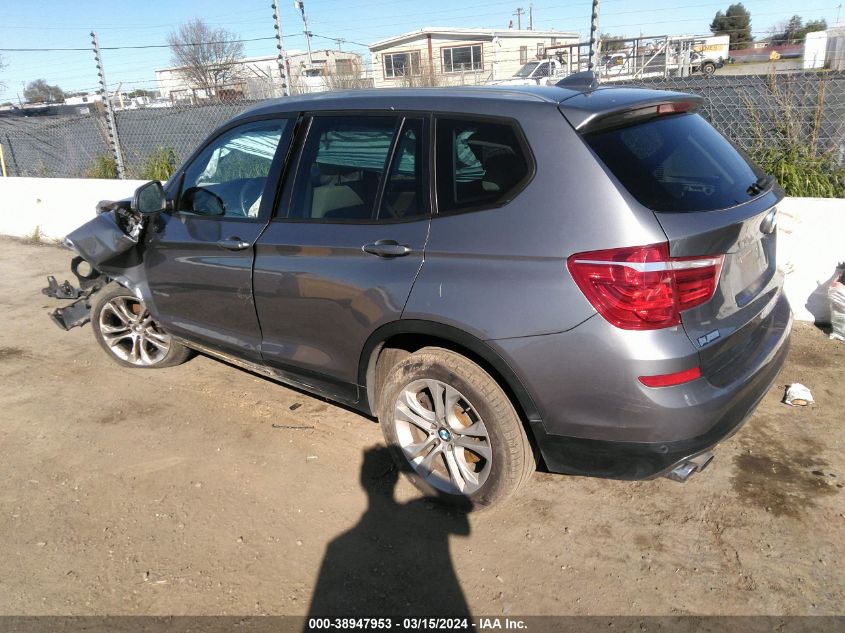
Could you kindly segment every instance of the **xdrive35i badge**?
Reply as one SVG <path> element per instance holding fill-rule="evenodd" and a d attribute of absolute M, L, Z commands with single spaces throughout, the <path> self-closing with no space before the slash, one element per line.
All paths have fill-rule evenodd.
<path fill-rule="evenodd" d="M 699 337 L 698 337 L 697 341 L 700 347 L 702 347 L 711 342 L 719 338 L 720 334 L 719 330 L 717 329 Z"/>

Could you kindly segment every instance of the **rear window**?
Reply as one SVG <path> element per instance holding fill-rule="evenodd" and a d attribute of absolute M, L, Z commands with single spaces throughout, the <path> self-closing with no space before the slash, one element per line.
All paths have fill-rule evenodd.
<path fill-rule="evenodd" d="M 695 212 L 727 208 L 750 200 L 754 196 L 747 191 L 761 174 L 737 149 L 698 114 L 684 114 L 655 119 L 637 125 L 589 134 L 585 137 L 587 143 L 629 192 L 643 205 L 657 212 Z"/>

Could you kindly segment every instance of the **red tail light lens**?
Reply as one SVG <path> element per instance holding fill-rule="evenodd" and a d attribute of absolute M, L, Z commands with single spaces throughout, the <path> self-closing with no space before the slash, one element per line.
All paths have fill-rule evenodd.
<path fill-rule="evenodd" d="M 650 387 L 661 387 L 672 386 L 692 381 L 701 377 L 701 372 L 699 367 L 692 368 L 670 374 L 651 376 L 643 376 L 639 377 L 639 381 L 644 385 Z"/>
<path fill-rule="evenodd" d="M 586 298 L 607 321 L 621 329 L 638 330 L 660 329 L 680 324 L 680 313 L 708 301 L 713 295 L 717 286 L 724 256 L 681 258 L 670 258 L 668 243 L 664 242 L 652 245 L 586 252 L 573 255 L 567 260 L 568 269 Z"/>

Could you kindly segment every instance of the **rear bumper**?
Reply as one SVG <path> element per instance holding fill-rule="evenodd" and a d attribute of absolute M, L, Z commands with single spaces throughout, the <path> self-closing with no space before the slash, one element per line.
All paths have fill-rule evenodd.
<path fill-rule="evenodd" d="M 707 450 L 738 430 L 773 384 L 787 356 L 793 316 L 785 297 L 780 296 L 770 316 L 769 334 L 759 349 L 752 369 L 729 386 L 715 387 L 705 377 L 682 386 L 641 391 L 616 383 L 618 395 L 611 392 L 615 378 L 609 367 L 601 367 L 599 343 L 593 336 L 594 358 L 577 364 L 574 373 L 566 370 L 567 379 L 577 381 L 577 390 L 561 383 L 556 394 L 542 398 L 532 394 L 540 406 L 542 419 L 529 421 L 547 469 L 552 472 L 619 479 L 650 479 L 671 470 L 676 464 Z M 586 403 L 566 407 L 566 400 L 580 396 Z M 544 364 L 547 372 L 555 366 L 547 357 Z M 552 354 L 556 346 L 548 341 L 544 348 Z M 590 364 L 599 367 L 590 371 Z M 595 390 L 599 397 L 590 397 Z M 565 363 L 566 354 L 559 361 Z"/>
<path fill-rule="evenodd" d="M 659 476 L 672 469 L 676 464 L 701 453 L 711 448 L 740 429 L 774 382 L 788 352 L 788 339 L 771 360 L 737 396 L 735 403 L 709 431 L 697 437 L 685 440 L 659 443 L 621 442 L 549 435 L 540 421 L 532 422 L 532 429 L 547 468 L 550 472 L 630 480 L 647 479 Z"/>

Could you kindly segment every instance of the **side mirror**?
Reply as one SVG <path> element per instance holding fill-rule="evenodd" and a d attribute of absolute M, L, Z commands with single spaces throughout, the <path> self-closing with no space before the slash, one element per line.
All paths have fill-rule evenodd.
<path fill-rule="evenodd" d="M 143 215 L 153 215 L 158 213 L 164 209 L 166 205 L 166 201 L 162 184 L 158 181 L 151 181 L 141 186 L 135 191 L 132 202 L 131 208 L 139 213 Z"/>

